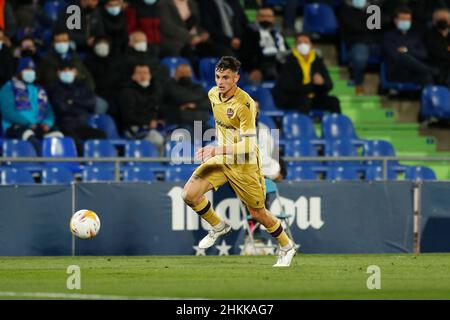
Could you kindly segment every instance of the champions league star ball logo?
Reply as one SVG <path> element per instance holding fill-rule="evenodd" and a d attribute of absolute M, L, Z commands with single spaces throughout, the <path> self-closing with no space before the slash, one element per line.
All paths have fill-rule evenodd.
<path fill-rule="evenodd" d="M 227 114 L 228 118 L 231 118 L 234 114 L 234 112 L 232 108 L 228 108 L 227 110 Z"/>

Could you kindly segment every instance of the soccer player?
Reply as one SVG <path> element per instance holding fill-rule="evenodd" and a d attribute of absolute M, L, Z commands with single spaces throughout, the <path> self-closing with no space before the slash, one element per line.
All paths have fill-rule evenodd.
<path fill-rule="evenodd" d="M 293 241 L 289 238 L 278 220 L 265 208 L 265 184 L 261 169 L 261 164 L 256 135 L 256 110 L 254 100 L 244 91 L 237 86 L 239 76 L 240 63 L 235 57 L 223 56 L 217 64 L 215 70 L 215 76 L 216 86 L 211 89 L 208 94 L 211 103 L 216 124 L 218 146 L 209 146 L 199 149 L 195 156 L 203 162 L 194 172 L 184 187 L 182 195 L 184 202 L 212 226 L 211 230 L 200 242 L 198 246 L 204 249 L 211 247 L 217 239 L 231 232 L 231 226 L 221 219 L 215 212 L 204 194 L 210 190 L 216 190 L 225 183 L 229 183 L 239 198 L 244 202 L 253 218 L 262 224 L 277 241 L 280 247 L 278 260 L 274 267 L 289 267 L 296 251 Z"/>

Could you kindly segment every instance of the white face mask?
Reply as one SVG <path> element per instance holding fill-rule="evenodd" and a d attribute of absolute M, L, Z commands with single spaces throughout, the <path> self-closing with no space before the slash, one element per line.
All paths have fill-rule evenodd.
<path fill-rule="evenodd" d="M 108 44 L 106 43 L 98 43 L 94 48 L 94 52 L 100 57 L 104 57 L 108 56 L 110 48 Z"/>
<path fill-rule="evenodd" d="M 306 56 L 304 55 L 308 55 L 311 49 L 311 47 L 310 45 L 305 43 L 302 43 L 297 46 L 297 50 L 300 54 Z"/>
<path fill-rule="evenodd" d="M 137 51 L 142 52 L 146 52 L 147 50 L 147 43 L 145 42 L 138 42 L 134 44 L 134 49 Z"/>
<path fill-rule="evenodd" d="M 139 82 L 138 83 L 141 87 L 146 88 L 150 86 L 151 81 L 149 80 L 145 81 Z"/>

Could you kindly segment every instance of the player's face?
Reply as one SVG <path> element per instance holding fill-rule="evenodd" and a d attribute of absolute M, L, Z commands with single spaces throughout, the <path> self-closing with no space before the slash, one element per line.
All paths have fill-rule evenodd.
<path fill-rule="evenodd" d="M 236 86 L 239 79 L 239 74 L 234 72 L 230 70 L 216 70 L 215 77 L 216 84 L 221 94 L 225 94 L 226 93 Z"/>

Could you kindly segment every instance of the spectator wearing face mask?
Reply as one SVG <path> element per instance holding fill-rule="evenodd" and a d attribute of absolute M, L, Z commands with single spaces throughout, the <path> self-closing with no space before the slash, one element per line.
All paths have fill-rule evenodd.
<path fill-rule="evenodd" d="M 311 110 L 322 110 L 334 113 L 340 113 L 340 105 L 339 101 L 336 97 L 327 95 L 332 88 L 333 84 L 322 58 L 317 55 L 313 47 L 310 36 L 304 33 L 299 33 L 295 39 L 296 46 L 292 51 L 291 55 L 288 56 L 282 68 L 273 90 L 273 96 L 277 106 L 284 109 L 292 109 L 307 114 Z"/>
<path fill-rule="evenodd" d="M 79 0 L 79 3 L 75 3 L 81 8 L 81 28 L 79 29 L 68 30 L 66 25 L 69 15 L 64 10 L 58 20 L 56 27 L 57 30 L 64 30 L 68 31 L 72 40 L 75 43 L 77 52 L 85 54 L 94 44 L 96 36 L 97 37 L 105 34 L 104 24 L 101 15 L 100 9 L 98 6 L 99 0 Z"/>
<path fill-rule="evenodd" d="M 125 6 L 122 0 L 107 0 L 104 4 L 101 9 L 101 15 L 103 20 L 103 24 L 105 29 L 105 35 L 111 39 L 110 47 L 110 51 L 112 55 L 119 55 L 123 54 L 127 46 L 128 41 L 127 22 L 127 18 L 124 9 Z"/>
<path fill-rule="evenodd" d="M 388 16 L 382 15 L 382 23 L 381 30 L 369 30 L 366 23 L 367 17 L 366 9 L 371 3 L 366 0 L 349 0 L 342 5 L 339 14 L 339 23 L 342 40 L 346 45 L 349 51 L 349 65 L 351 78 L 351 82 L 355 87 L 355 93 L 359 95 L 364 93 L 364 74 L 371 54 L 380 54 L 383 36 L 382 31 L 390 21 Z"/>
<path fill-rule="evenodd" d="M 450 87 L 450 11 L 445 8 L 437 9 L 433 14 L 433 28 L 430 30 L 425 39 L 431 64 L 440 70 L 440 73 L 438 83 L 446 85 Z"/>
<path fill-rule="evenodd" d="M 49 91 L 50 99 L 55 111 L 58 126 L 65 135 L 73 138 L 77 146 L 78 151 L 81 156 L 83 149 L 83 141 L 90 139 L 106 139 L 106 134 L 101 130 L 88 126 L 88 120 L 91 115 L 98 113 L 96 108 L 97 102 L 96 96 L 94 92 L 87 84 L 85 80 L 78 77 L 78 71 L 76 66 L 72 63 L 68 61 L 64 61 L 58 67 L 57 74 L 58 80 Z"/>
<path fill-rule="evenodd" d="M 149 51 L 159 56 L 159 46 L 161 41 L 160 22 L 161 22 L 158 4 L 158 0 L 131 0 L 126 10 L 128 29 L 128 34 L 137 31 L 142 31 L 146 36 L 147 42 L 149 47 Z"/>
<path fill-rule="evenodd" d="M 55 136 L 62 137 L 63 135 L 54 128 L 54 114 L 45 89 L 35 84 L 36 76 L 35 65 L 32 59 L 28 57 L 19 59 L 16 75 L 1 88 L 0 93 L 0 108 L 2 116 L 2 124 L 5 136 L 12 139 L 19 139 L 26 140 L 32 143 L 35 148 L 38 155 L 41 155 L 41 139 L 46 136 Z"/>
<path fill-rule="evenodd" d="M 117 101 L 121 88 L 120 80 L 121 80 L 120 68 L 122 63 L 122 56 L 111 55 L 109 38 L 104 37 L 96 38 L 96 41 L 92 50 L 89 54 L 85 62 L 87 68 L 95 81 L 96 93 L 101 98 L 106 100 L 109 106 L 108 109 L 108 113 L 118 122 L 118 106 Z"/>
<path fill-rule="evenodd" d="M 397 9 L 394 20 L 396 29 L 390 31 L 385 34 L 383 47 L 386 57 L 387 68 L 388 72 L 387 76 L 389 80 L 397 82 L 412 82 L 422 85 L 426 85 L 433 82 L 433 75 L 434 71 L 426 64 L 428 54 L 422 37 L 412 29 L 412 11 L 407 7 Z"/>
<path fill-rule="evenodd" d="M 164 66 L 160 64 L 158 57 L 153 54 L 149 49 L 146 36 L 142 31 L 137 31 L 130 34 L 129 39 L 129 45 L 127 49 L 123 60 L 121 73 L 123 77 L 121 82 L 125 85 L 129 80 L 134 71 L 135 64 L 147 64 L 152 71 L 152 77 L 154 81 L 161 82 L 163 86 L 167 85 L 170 80 L 168 70 Z"/>
<path fill-rule="evenodd" d="M 29 57 L 33 59 L 33 60 L 38 66 L 40 61 L 40 57 L 37 52 L 37 49 L 35 41 L 31 36 L 25 36 L 20 40 L 19 44 L 15 50 L 14 51 L 14 57 L 17 61 L 21 58 L 25 57 Z"/>
<path fill-rule="evenodd" d="M 167 104 L 169 109 L 166 113 L 166 117 L 168 122 L 176 124 L 181 128 L 189 130 L 193 135 L 194 131 L 194 121 L 201 121 L 202 123 L 203 130 L 207 129 L 205 126 L 209 118 L 211 108 L 208 96 L 201 84 L 194 83 L 192 80 L 193 73 L 191 67 L 187 64 L 179 64 L 176 69 L 173 81 L 169 87 L 168 99 Z"/>
<path fill-rule="evenodd" d="M 158 82 L 153 82 L 151 70 L 147 64 L 136 64 L 130 80 L 131 80 L 121 93 L 119 101 L 120 107 L 121 121 L 125 135 L 131 139 L 142 139 L 150 141 L 157 146 L 162 155 L 164 145 L 164 136 L 157 130 L 159 124 L 162 124 L 161 110 L 163 110 L 162 103 L 164 95 L 163 89 Z"/>
<path fill-rule="evenodd" d="M 4 41 L 5 37 L 5 35 L 2 29 L 0 27 L 0 88 L 9 80 L 10 80 L 14 72 L 14 66 L 12 53 L 10 47 L 7 46 Z"/>
<path fill-rule="evenodd" d="M 45 87 L 48 88 L 52 87 L 58 80 L 58 67 L 64 62 L 69 62 L 74 65 L 75 65 L 78 71 L 78 78 L 86 81 L 91 90 L 95 90 L 95 85 L 94 80 L 77 53 L 71 49 L 69 34 L 65 31 L 56 31 L 53 36 L 53 46 L 50 50 L 41 60 L 40 64 L 39 64 L 37 73 L 39 82 Z"/>
<path fill-rule="evenodd" d="M 280 67 L 290 53 L 285 40 L 275 25 L 275 15 L 272 7 L 260 7 L 257 12 L 256 23 L 244 32 L 240 56 L 244 70 L 248 73 L 248 80 L 254 84 L 259 84 L 264 80 L 276 80 Z"/>

